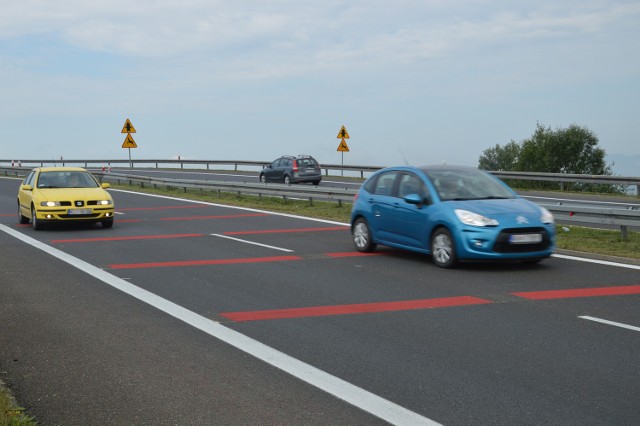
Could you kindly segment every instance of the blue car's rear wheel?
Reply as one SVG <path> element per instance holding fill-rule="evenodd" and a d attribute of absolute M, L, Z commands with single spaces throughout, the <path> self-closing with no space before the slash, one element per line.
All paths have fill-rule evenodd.
<path fill-rule="evenodd" d="M 375 249 L 376 245 L 372 240 L 372 236 L 367 221 L 363 218 L 358 218 L 354 223 L 352 229 L 352 233 L 354 244 L 357 250 L 361 252 L 370 252 Z"/>
<path fill-rule="evenodd" d="M 443 268 L 451 268 L 455 266 L 457 262 L 454 241 L 449 231 L 445 228 L 439 228 L 432 234 L 431 247 L 432 259 L 436 266 Z"/>

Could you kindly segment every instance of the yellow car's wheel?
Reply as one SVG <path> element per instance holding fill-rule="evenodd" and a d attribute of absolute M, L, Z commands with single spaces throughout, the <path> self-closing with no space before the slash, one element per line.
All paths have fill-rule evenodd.
<path fill-rule="evenodd" d="M 28 224 L 29 222 L 29 218 L 23 215 L 19 205 L 18 206 L 18 213 L 19 223 L 22 224 Z"/>
<path fill-rule="evenodd" d="M 36 213 L 36 211 L 34 207 L 32 207 L 32 226 L 34 230 L 41 230 L 43 227 L 42 223 L 38 220 Z"/>

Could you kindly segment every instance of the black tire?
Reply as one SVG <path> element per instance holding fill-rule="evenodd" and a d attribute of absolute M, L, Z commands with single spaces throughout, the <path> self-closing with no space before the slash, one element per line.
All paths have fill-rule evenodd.
<path fill-rule="evenodd" d="M 107 229 L 112 228 L 114 223 L 114 219 L 113 218 L 109 218 L 101 221 L 101 224 L 103 228 Z"/>
<path fill-rule="evenodd" d="M 21 211 L 19 204 L 18 206 L 18 213 L 19 223 L 22 224 L 28 224 L 29 222 L 29 218 L 24 216 Z"/>
<path fill-rule="evenodd" d="M 455 267 L 457 263 L 457 259 L 454 241 L 450 232 L 445 228 L 438 228 L 433 234 L 431 240 L 431 253 L 434 264 L 439 267 L 447 269 Z"/>
<path fill-rule="evenodd" d="M 36 213 L 36 211 L 34 207 L 32 207 L 32 215 L 31 213 L 32 219 L 31 217 L 32 224 L 32 228 L 35 230 L 39 230 L 43 229 L 43 225 L 40 220 L 38 220 Z"/>
<path fill-rule="evenodd" d="M 284 184 L 289 185 L 291 185 L 291 181 L 290 176 L 286 175 L 285 175 L 283 180 Z"/>
<path fill-rule="evenodd" d="M 260 182 L 265 183 L 266 183 L 266 177 L 265 175 L 261 173 L 259 176 L 259 178 Z"/>
<path fill-rule="evenodd" d="M 316 186 L 318 186 L 320 184 L 320 180 L 315 180 L 317 181 L 313 181 L 312 184 Z"/>
<path fill-rule="evenodd" d="M 357 250 L 361 252 L 371 252 L 375 249 L 376 245 L 373 241 L 371 232 L 367 222 L 364 218 L 358 218 L 354 223 L 352 227 L 352 235 L 354 244 Z"/>

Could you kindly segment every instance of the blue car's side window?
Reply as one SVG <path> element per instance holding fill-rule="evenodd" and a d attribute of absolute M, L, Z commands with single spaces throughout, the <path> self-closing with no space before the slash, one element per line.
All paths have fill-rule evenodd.
<path fill-rule="evenodd" d="M 373 189 L 373 194 L 380 195 L 389 196 L 393 195 L 393 190 L 395 182 L 397 176 L 397 172 L 393 171 L 382 174 L 379 176 Z"/>

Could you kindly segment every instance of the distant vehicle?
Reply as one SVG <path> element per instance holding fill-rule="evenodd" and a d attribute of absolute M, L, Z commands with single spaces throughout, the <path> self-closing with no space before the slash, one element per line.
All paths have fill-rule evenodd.
<path fill-rule="evenodd" d="M 275 160 L 265 167 L 260 173 L 259 177 L 261 182 L 279 182 L 287 184 L 310 182 L 314 185 L 318 185 L 323 180 L 319 163 L 311 155 L 301 155 L 295 156 L 285 155 Z"/>
<path fill-rule="evenodd" d="M 430 254 L 435 264 L 443 268 L 452 268 L 460 261 L 499 260 L 515 260 L 535 262 L 550 256 L 555 249 L 555 231 L 554 218 L 548 210 L 519 196 L 505 184 L 493 175 L 474 168 L 450 166 L 430 166 L 416 167 L 405 166 L 387 168 L 378 171 L 366 180 L 356 196 L 351 213 L 351 232 L 356 249 L 362 252 L 372 252 L 378 244 Z"/>
<path fill-rule="evenodd" d="M 112 228 L 114 221 L 114 203 L 112 197 L 105 189 L 111 186 L 107 183 L 100 184 L 86 169 L 75 167 L 43 167 L 33 169 L 21 184 L 18 193 L 18 218 L 20 224 L 27 224 L 31 220 L 33 229 L 38 230 L 48 223 L 55 222 L 100 222 L 104 228 Z"/>

